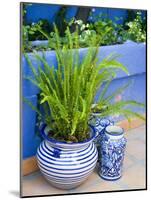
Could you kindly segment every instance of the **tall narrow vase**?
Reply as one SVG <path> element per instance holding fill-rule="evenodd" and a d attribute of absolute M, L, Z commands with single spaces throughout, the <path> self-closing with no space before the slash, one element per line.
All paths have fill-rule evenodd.
<path fill-rule="evenodd" d="M 117 126 L 107 126 L 105 130 L 105 133 L 101 141 L 100 153 L 101 158 L 99 162 L 99 173 L 102 178 L 108 180 L 115 180 L 119 179 L 122 175 L 123 162 L 124 158 L 124 154 L 126 146 L 126 140 L 124 136 L 124 131 L 121 127 Z"/>

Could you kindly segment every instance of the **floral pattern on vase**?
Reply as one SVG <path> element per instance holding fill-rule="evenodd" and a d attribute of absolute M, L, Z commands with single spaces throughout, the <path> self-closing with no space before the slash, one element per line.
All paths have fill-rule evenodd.
<path fill-rule="evenodd" d="M 97 116 L 98 115 L 94 113 L 89 121 L 89 124 L 95 129 L 96 133 L 98 136 L 94 141 L 94 144 L 95 142 L 96 146 L 100 146 L 100 142 L 103 135 L 104 135 L 104 131 L 106 127 L 110 125 L 114 125 L 114 122 L 107 118 L 104 118 Z"/>
<path fill-rule="evenodd" d="M 94 141 L 95 145 L 96 145 L 98 152 L 98 161 L 99 161 L 101 156 L 100 153 L 101 144 L 102 138 L 104 134 L 105 128 L 110 125 L 114 125 L 114 122 L 112 121 L 108 118 L 104 118 L 100 117 L 96 114 L 93 114 L 90 120 L 89 119 L 89 124 L 93 127 L 95 131 L 97 136 L 95 140 Z"/>
<path fill-rule="evenodd" d="M 126 146 L 126 140 L 123 133 L 123 129 L 119 127 L 115 126 L 109 126 L 105 129 L 105 133 L 103 137 L 102 137 L 100 150 L 101 158 L 99 162 L 99 174 L 103 179 L 110 180 L 115 180 L 119 179 L 122 175 L 122 169 L 124 157 L 124 154 Z M 114 128 L 114 132 L 113 130 Z M 116 128 L 116 132 L 115 130 Z"/>

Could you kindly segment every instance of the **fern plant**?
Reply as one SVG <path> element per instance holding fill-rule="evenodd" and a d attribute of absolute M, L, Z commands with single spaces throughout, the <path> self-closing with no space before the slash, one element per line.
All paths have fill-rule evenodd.
<path fill-rule="evenodd" d="M 33 52 L 39 64 L 37 71 L 26 53 L 25 56 L 28 62 L 34 76 L 25 78 L 29 80 L 39 88 L 40 88 L 40 102 L 43 112 L 32 106 L 30 102 L 25 101 L 33 107 L 41 119 L 50 127 L 51 133 L 54 138 L 68 142 L 76 142 L 83 141 L 89 137 L 88 132 L 89 132 L 88 121 L 93 111 L 99 109 L 102 116 L 118 112 L 123 114 L 127 117 L 132 114 L 141 117 L 140 115 L 128 110 L 122 108 L 128 104 L 142 106 L 142 105 L 134 101 L 122 102 L 111 104 L 110 101 L 110 97 L 104 99 L 104 95 L 110 82 L 116 75 L 116 70 L 122 70 L 128 74 L 127 68 L 117 61 L 115 55 L 111 55 L 98 63 L 97 54 L 98 56 L 98 46 L 96 46 L 96 38 L 92 38 L 91 43 L 84 58 L 80 60 L 79 44 L 78 29 L 72 38 L 69 28 L 67 28 L 67 33 L 68 43 L 61 48 L 60 36 L 57 29 L 55 27 L 55 35 L 56 43 L 55 48 L 57 63 L 57 68 L 50 66 L 46 60 L 44 52 L 42 57 L 37 52 Z M 95 96 L 98 90 L 105 81 L 107 84 L 96 106 L 92 108 Z M 107 109 L 103 109 L 105 105 Z"/>

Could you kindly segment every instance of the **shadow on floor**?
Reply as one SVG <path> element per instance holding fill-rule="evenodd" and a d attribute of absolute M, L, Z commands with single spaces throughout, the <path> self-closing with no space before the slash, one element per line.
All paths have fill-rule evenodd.
<path fill-rule="evenodd" d="M 20 195 L 19 191 L 18 191 L 12 190 L 14 191 L 9 191 L 9 193 L 16 197 L 20 197 Z"/>

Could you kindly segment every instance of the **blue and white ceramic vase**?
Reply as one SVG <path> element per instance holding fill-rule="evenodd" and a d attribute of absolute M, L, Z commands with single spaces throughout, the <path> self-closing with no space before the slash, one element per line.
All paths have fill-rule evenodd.
<path fill-rule="evenodd" d="M 93 127 L 96 132 L 97 136 L 98 135 L 94 141 L 95 144 L 98 150 L 98 160 L 100 160 L 100 149 L 101 141 L 105 131 L 105 128 L 110 125 L 114 125 L 114 122 L 108 118 L 103 118 L 98 115 L 100 114 L 94 113 L 93 112 L 91 119 L 89 121 L 90 126 Z"/>
<path fill-rule="evenodd" d="M 47 136 L 48 130 L 48 126 L 44 125 L 41 132 L 44 139 L 40 145 L 37 152 L 37 159 L 40 170 L 46 179 L 54 186 L 61 189 L 69 189 L 74 188 L 78 186 L 88 178 L 88 177 L 93 171 L 95 167 L 97 162 L 98 154 L 97 150 L 93 142 L 96 136 L 96 134 L 93 130 L 90 134 L 92 136 L 87 140 L 83 142 L 76 143 L 72 143 L 60 142 Z"/>
<path fill-rule="evenodd" d="M 112 121 L 108 118 L 103 118 L 99 116 L 99 112 L 97 115 L 97 113 L 93 113 L 91 119 L 89 120 L 89 124 L 95 129 L 96 133 L 98 136 L 95 140 L 96 146 L 99 146 L 100 145 L 100 141 L 102 137 L 104 134 L 105 128 L 110 125 L 114 125 L 114 122 Z"/>
<path fill-rule="evenodd" d="M 101 149 L 100 147 L 101 158 L 99 162 L 99 174 L 103 179 L 108 180 L 115 180 L 119 179 L 122 175 L 122 169 L 124 157 L 124 154 L 126 146 L 126 140 L 124 136 L 124 131 L 121 127 L 117 126 L 107 126 L 105 130 L 105 133 L 101 141 Z"/>

